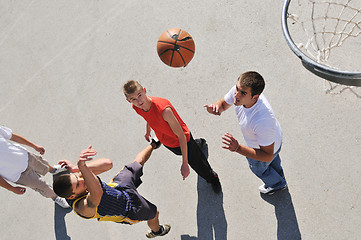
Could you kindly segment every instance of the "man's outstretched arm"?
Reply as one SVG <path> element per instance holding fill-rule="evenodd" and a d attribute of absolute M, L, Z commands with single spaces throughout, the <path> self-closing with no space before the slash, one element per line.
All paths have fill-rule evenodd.
<path fill-rule="evenodd" d="M 207 104 L 205 105 L 204 106 L 209 113 L 215 115 L 221 115 L 221 113 L 225 111 L 231 107 L 233 105 L 228 104 L 223 97 L 222 99 L 216 101 L 215 103 L 208 105 Z"/>
<path fill-rule="evenodd" d="M 23 137 L 22 136 L 15 133 L 12 133 L 12 138 L 11 136 L 10 140 L 15 142 L 21 144 L 31 147 L 42 155 L 46 152 L 45 151 L 44 147 L 35 144 L 29 140 Z"/>
<path fill-rule="evenodd" d="M 105 159 L 96 159 L 89 162 L 87 162 L 87 167 L 96 175 L 98 175 L 109 170 L 113 167 L 112 161 L 113 160 L 104 158 Z M 79 168 L 68 160 L 60 160 L 59 163 L 61 166 L 67 168 L 71 173 L 80 172 Z"/>

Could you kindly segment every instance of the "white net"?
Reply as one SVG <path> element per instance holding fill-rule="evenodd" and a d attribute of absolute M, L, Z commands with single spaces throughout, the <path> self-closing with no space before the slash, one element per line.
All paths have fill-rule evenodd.
<path fill-rule="evenodd" d="M 344 71 L 361 72 L 361 0 L 300 0 L 291 2 L 288 11 L 288 28 L 294 42 L 301 51 L 316 62 L 334 69 Z M 346 86 L 338 84 L 325 80 L 325 92 L 338 94 L 349 90 L 361 99 L 361 87 Z"/>

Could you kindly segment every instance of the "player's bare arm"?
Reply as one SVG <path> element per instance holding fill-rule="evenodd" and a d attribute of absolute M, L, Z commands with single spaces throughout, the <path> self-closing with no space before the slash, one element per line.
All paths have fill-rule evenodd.
<path fill-rule="evenodd" d="M 20 135 L 13 133 L 11 138 L 10 139 L 10 140 L 18 143 L 21 144 L 31 147 L 42 155 L 46 152 L 45 151 L 44 147 L 37 145 L 28 140 Z"/>
<path fill-rule="evenodd" d="M 223 98 L 219 100 L 218 99 L 215 103 L 208 105 L 204 105 L 204 106 L 209 113 L 215 115 L 221 115 L 221 113 L 225 111 L 231 107 L 231 105 L 225 102 L 224 98 Z"/>
<path fill-rule="evenodd" d="M 188 164 L 188 153 L 186 137 L 178 121 L 174 115 L 172 109 L 169 107 L 163 111 L 163 119 L 167 122 L 174 133 L 178 137 L 182 154 L 182 160 L 181 173 L 183 177 L 183 180 L 188 176 L 190 172 Z"/>
<path fill-rule="evenodd" d="M 81 173 L 86 185 L 88 193 L 85 199 L 80 200 L 75 209 L 79 214 L 85 217 L 93 217 L 96 212 L 96 208 L 100 203 L 102 197 L 103 191 L 99 181 L 95 174 L 88 168 L 86 162 L 92 159 L 91 157 L 96 156 L 96 151 L 89 147 L 81 152 L 77 165 Z"/>
<path fill-rule="evenodd" d="M 150 136 L 151 130 L 151 128 L 149 124 L 147 122 L 146 125 L 146 132 L 144 136 L 146 140 L 146 141 L 150 142 L 150 138 L 151 134 Z"/>
<path fill-rule="evenodd" d="M 111 159 L 96 159 L 89 162 L 87 162 L 87 167 L 96 175 L 98 175 L 111 169 L 113 166 Z M 71 173 L 76 173 L 80 172 L 79 168 L 68 160 L 61 160 L 57 163 L 60 164 L 62 168 L 63 167 L 67 168 Z"/>
<path fill-rule="evenodd" d="M 225 145 L 221 148 L 227 149 L 233 152 L 236 152 L 247 157 L 260 161 L 264 162 L 268 162 L 272 161 L 273 157 L 274 149 L 274 143 L 268 146 L 260 146 L 260 149 L 257 149 L 249 147 L 239 144 L 237 140 L 229 133 L 226 133 L 222 138 L 222 143 Z"/>
<path fill-rule="evenodd" d="M 1 176 L 0 178 L 0 186 L 16 194 L 20 195 L 25 193 L 26 189 L 27 188 L 21 187 L 15 187 L 10 184 L 4 179 Z"/>

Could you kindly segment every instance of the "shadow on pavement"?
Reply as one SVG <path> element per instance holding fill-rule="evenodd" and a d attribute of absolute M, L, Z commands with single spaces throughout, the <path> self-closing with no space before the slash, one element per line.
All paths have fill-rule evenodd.
<path fill-rule="evenodd" d="M 65 219 L 66 214 L 70 213 L 72 210 L 71 208 L 65 209 L 59 206 L 58 204 L 54 203 L 55 207 L 54 214 L 54 228 L 56 240 L 67 240 L 71 239 L 69 235 L 68 237 L 66 226 Z M 62 174 L 69 173 L 68 170 L 67 172 L 61 173 L 58 174 L 53 176 L 53 180 L 54 180 L 59 176 Z"/>
<path fill-rule="evenodd" d="M 288 188 L 284 190 L 277 192 L 272 195 L 268 195 L 260 194 L 263 200 L 271 204 L 275 207 L 275 213 L 277 220 L 277 240 L 301 240 L 301 235 L 298 224 L 291 196 L 289 192 Z"/>
<path fill-rule="evenodd" d="M 198 176 L 198 183 L 197 187 L 198 193 L 197 218 L 198 237 L 186 235 L 181 235 L 181 240 L 227 240 L 227 223 L 224 212 L 223 205 L 223 193 L 217 194 L 214 193 L 210 185 L 202 178 Z"/>
<path fill-rule="evenodd" d="M 198 176 L 197 189 L 198 194 L 197 215 L 197 221 L 198 237 L 186 235 L 181 235 L 181 240 L 227 240 L 227 222 L 225 216 L 223 205 L 223 192 L 216 194 L 213 191 L 211 185 L 207 183 L 204 179 Z M 208 159 L 208 148 L 207 144 L 202 146 L 202 151 Z M 222 182 L 222 179 L 219 180 Z"/>

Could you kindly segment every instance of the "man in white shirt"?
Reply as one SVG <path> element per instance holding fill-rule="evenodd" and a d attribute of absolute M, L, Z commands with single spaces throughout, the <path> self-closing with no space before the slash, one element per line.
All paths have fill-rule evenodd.
<path fill-rule="evenodd" d="M 242 133 L 248 146 L 241 145 L 230 133 L 226 133 L 222 138 L 223 148 L 244 155 L 248 160 L 251 171 L 265 183 L 259 187 L 259 191 L 264 194 L 271 194 L 278 190 L 286 189 L 287 185 L 281 165 L 281 160 L 279 154 L 282 143 L 282 131 L 279 123 L 274 115 L 272 108 L 265 97 L 262 93 L 265 86 L 264 78 L 257 72 L 244 72 L 238 79 L 237 83 L 224 97 L 213 104 L 204 106 L 210 114 L 219 115 L 224 111 L 235 105 L 235 110 Z"/>
<path fill-rule="evenodd" d="M 0 186 L 16 194 L 23 195 L 27 188 L 11 185 L 9 182 L 24 186 L 30 187 L 45 197 L 53 199 L 54 202 L 64 208 L 68 208 L 70 207 L 64 198 L 61 198 L 56 195 L 53 190 L 39 175 L 45 175 L 48 171 L 53 175 L 67 170 L 59 165 L 52 166 L 40 156 L 31 153 L 21 146 L 13 143 L 11 141 L 31 147 L 42 155 L 45 153 L 45 149 L 41 146 L 35 144 L 21 136 L 12 132 L 12 130 L 4 126 L 0 126 Z"/>

